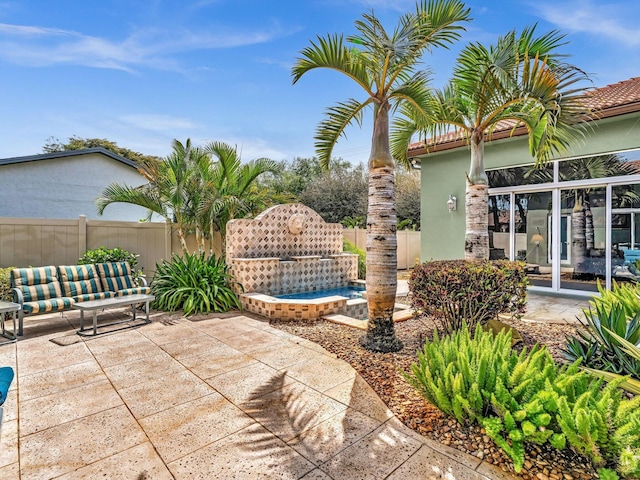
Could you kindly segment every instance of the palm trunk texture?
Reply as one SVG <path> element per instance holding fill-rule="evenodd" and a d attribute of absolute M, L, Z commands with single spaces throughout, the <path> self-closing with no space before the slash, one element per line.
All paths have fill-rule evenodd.
<path fill-rule="evenodd" d="M 470 174 L 467 178 L 465 197 L 465 214 L 466 223 L 465 246 L 465 260 L 484 260 L 489 259 L 488 210 L 488 179 L 485 171 L 483 158 L 484 146 L 482 134 L 474 132 L 471 139 L 471 163 Z"/>
<path fill-rule="evenodd" d="M 394 163 L 389 150 L 389 137 L 388 104 L 383 104 L 376 111 L 371 155 L 369 161 L 369 183 L 367 225 L 366 258 L 367 273 L 366 278 L 366 287 L 369 317 L 368 321 L 367 332 L 360 340 L 361 345 L 369 350 L 379 352 L 394 352 L 403 349 L 403 344 L 395 335 L 393 316 L 397 286 L 397 221 L 396 212 Z"/>

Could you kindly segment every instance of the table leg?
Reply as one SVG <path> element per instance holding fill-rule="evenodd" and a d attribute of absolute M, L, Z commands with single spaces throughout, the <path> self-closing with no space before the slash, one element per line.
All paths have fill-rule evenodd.
<path fill-rule="evenodd" d="M 97 309 L 93 310 L 93 334 L 94 336 L 97 335 Z"/>
<path fill-rule="evenodd" d="M 1 331 L 0 335 L 9 340 L 6 342 L 0 342 L 0 345 L 16 342 L 17 341 L 16 326 L 16 311 L 11 312 L 13 321 L 13 330 L 9 331 L 6 326 L 7 316 L 9 312 L 0 313 L 0 325 Z"/>
<path fill-rule="evenodd" d="M 81 321 L 80 326 L 80 330 L 81 332 L 84 331 L 84 310 L 80 310 L 80 319 Z"/>
<path fill-rule="evenodd" d="M 148 324 L 150 322 L 149 315 L 149 301 L 148 301 L 146 303 L 145 301 L 145 306 L 146 320 Z"/>

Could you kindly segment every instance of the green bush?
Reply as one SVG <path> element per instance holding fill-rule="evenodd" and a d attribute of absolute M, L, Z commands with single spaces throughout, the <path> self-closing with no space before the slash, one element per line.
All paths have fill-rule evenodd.
<path fill-rule="evenodd" d="M 547 428 L 552 417 L 545 409 L 545 404 L 539 401 L 529 401 L 544 387 L 547 380 L 557 375 L 557 368 L 546 348 L 536 347 L 529 352 L 525 349 L 518 355 L 511 348 L 511 332 L 504 330 L 495 336 L 490 332 L 483 331 L 481 325 L 477 323 L 473 339 L 466 326 L 449 336 L 439 339 L 436 332 L 434 340 L 426 342 L 423 352 L 418 352 L 418 363 L 411 366 L 411 374 L 405 374 L 405 378 L 430 402 L 462 423 L 482 423 L 489 435 L 513 460 L 516 471 L 520 470 L 524 461 L 524 440 L 543 444 L 553 435 L 554 431 Z M 507 434 L 508 442 L 503 436 L 503 431 Z M 489 417 L 492 412 L 498 416 Z"/>
<path fill-rule="evenodd" d="M 440 340 L 436 334 L 433 341 L 426 341 L 423 352 L 418 352 L 418 362 L 413 364 L 409 373 L 405 372 L 405 377 L 426 399 L 446 413 L 456 417 L 462 423 L 481 423 L 489 437 L 512 458 L 516 472 L 520 471 L 525 459 L 524 442 L 547 443 L 561 450 L 567 445 L 590 459 L 597 468 L 606 465 L 616 468 L 619 473 L 630 478 L 638 478 L 640 470 L 640 395 L 628 401 L 618 387 L 624 379 L 614 381 L 602 388 L 604 382 L 579 369 L 578 363 L 558 367 L 546 349 L 537 347 L 528 352 L 524 349 L 519 355 L 511 349 L 510 331 L 503 331 L 494 337 L 492 333 L 483 331 L 478 324 L 472 339 L 466 325 L 459 331 Z"/>
<path fill-rule="evenodd" d="M 142 270 L 137 270 L 138 260 L 138 255 L 117 247 L 110 249 L 100 246 L 99 248 L 87 250 L 79 259 L 77 264 L 79 265 L 112 262 L 128 262 L 131 268 L 133 279 L 137 282 L 143 275 Z"/>
<path fill-rule="evenodd" d="M 13 296 L 11 291 L 10 278 L 10 273 L 12 269 L 17 267 L 8 267 L 6 268 L 0 268 L 0 300 L 5 301 L 13 301 Z"/>
<path fill-rule="evenodd" d="M 442 319 L 447 333 L 458 330 L 465 322 L 472 331 L 477 323 L 483 324 L 503 313 L 518 315 L 525 311 L 527 279 L 523 262 L 497 261 L 477 261 L 451 260 L 449 261 L 433 261 L 420 264 L 414 268 L 409 281 L 413 308 Z"/>
<path fill-rule="evenodd" d="M 640 310 L 637 310 L 632 318 L 627 317 L 627 310 L 623 303 L 615 301 L 611 303 L 596 301 L 593 308 L 583 311 L 585 322 L 579 319 L 584 329 L 578 331 L 576 336 L 568 338 L 564 354 L 569 361 L 581 360 L 583 366 L 608 372 L 624 375 L 629 375 L 640 381 L 640 361 L 629 354 L 623 347 L 621 343 L 611 332 L 634 345 L 640 343 Z"/>
<path fill-rule="evenodd" d="M 612 285 L 612 289 L 608 290 L 602 286 L 598 280 L 599 296 L 594 296 L 590 302 L 591 306 L 594 308 L 601 306 L 609 310 L 615 305 L 621 305 L 623 308 L 627 317 L 632 318 L 640 311 L 640 284 L 636 283 L 618 283 L 614 280 Z"/>
<path fill-rule="evenodd" d="M 365 251 L 359 248 L 353 243 L 348 240 L 344 239 L 343 245 L 343 249 L 345 252 L 357 254 L 358 256 L 358 279 L 366 279 L 366 255 Z"/>
<path fill-rule="evenodd" d="M 202 254 L 188 254 L 181 256 L 174 254 L 170 262 L 165 260 L 161 264 L 157 264 L 151 287 L 152 294 L 156 296 L 153 307 L 161 310 L 172 311 L 183 309 L 186 316 L 199 313 L 222 312 L 235 308 L 241 308 L 239 300 L 232 288 L 235 283 L 227 271 L 223 258 L 217 259 L 213 256 L 206 257 Z"/>

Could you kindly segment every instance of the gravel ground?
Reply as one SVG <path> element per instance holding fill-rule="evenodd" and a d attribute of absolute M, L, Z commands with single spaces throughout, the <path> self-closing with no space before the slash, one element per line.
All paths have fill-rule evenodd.
<path fill-rule="evenodd" d="M 456 420 L 446 416 L 415 392 L 399 373 L 400 369 L 407 370 L 417 358 L 415 352 L 422 348 L 425 338 L 431 338 L 435 323 L 427 317 L 409 319 L 396 324 L 396 333 L 406 346 L 401 352 L 382 354 L 372 353 L 360 347 L 358 341 L 363 332 L 356 329 L 322 320 L 311 322 L 272 322 L 272 326 L 313 341 L 352 365 L 401 421 L 420 434 L 476 456 L 501 467 L 505 471 L 514 473 L 511 460 L 487 437 L 479 426 L 468 427 L 459 424 Z M 524 479 L 550 480 L 574 480 L 599 478 L 586 459 L 567 449 L 561 452 L 547 446 L 531 445 L 526 446 L 527 453 L 525 465 L 520 475 Z M 575 325 L 553 325 L 512 320 L 504 322 L 516 326 L 523 337 L 525 345 L 531 346 L 537 343 L 546 344 L 554 358 L 561 359 L 560 347 L 564 346 L 565 336 L 575 333 Z"/>

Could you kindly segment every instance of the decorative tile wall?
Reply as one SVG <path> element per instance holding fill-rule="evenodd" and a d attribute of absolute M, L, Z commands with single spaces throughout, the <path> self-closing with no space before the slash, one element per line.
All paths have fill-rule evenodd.
<path fill-rule="evenodd" d="M 252 312 L 271 319 L 286 320 L 316 320 L 324 316 L 330 315 L 334 313 L 341 312 L 346 304 L 347 299 L 343 297 L 328 297 L 321 299 L 304 301 L 298 300 L 291 300 L 277 299 L 270 296 L 257 293 L 240 294 L 240 299 L 244 310 Z"/>
<path fill-rule="evenodd" d="M 254 219 L 238 219 L 230 221 L 227 225 L 226 247 L 227 261 L 231 275 L 244 287 L 244 292 L 257 292 L 272 295 L 327 289 L 346 285 L 357 278 L 357 255 L 343 253 L 343 227 L 339 224 L 327 224 L 315 211 L 301 204 L 288 204 L 271 207 Z M 298 220 L 298 223 L 292 226 L 292 220 Z"/>

